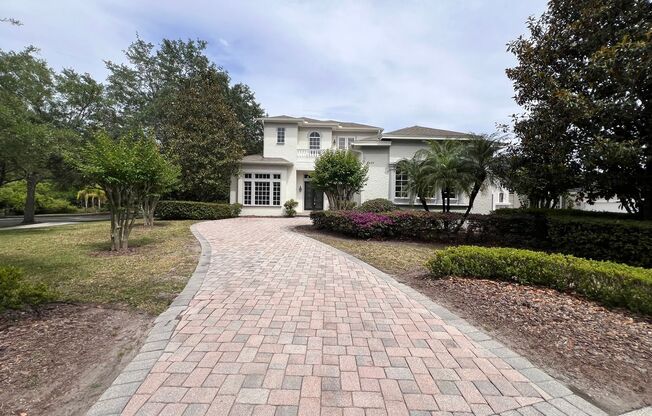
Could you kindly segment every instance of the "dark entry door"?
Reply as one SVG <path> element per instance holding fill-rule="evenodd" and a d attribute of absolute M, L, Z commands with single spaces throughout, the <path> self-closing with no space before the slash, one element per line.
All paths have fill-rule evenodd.
<path fill-rule="evenodd" d="M 305 181 L 304 206 L 304 210 L 323 210 L 323 192 L 316 190 L 309 181 Z"/>

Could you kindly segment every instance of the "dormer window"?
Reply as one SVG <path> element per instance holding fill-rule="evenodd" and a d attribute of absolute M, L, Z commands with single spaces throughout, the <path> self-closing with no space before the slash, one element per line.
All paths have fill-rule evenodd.
<path fill-rule="evenodd" d="M 316 132 L 311 132 L 309 135 L 309 149 L 314 150 L 322 149 L 321 148 L 321 137 L 320 133 Z"/>
<path fill-rule="evenodd" d="M 277 130 L 277 144 L 284 144 L 285 142 L 285 128 L 283 127 L 278 127 Z"/>

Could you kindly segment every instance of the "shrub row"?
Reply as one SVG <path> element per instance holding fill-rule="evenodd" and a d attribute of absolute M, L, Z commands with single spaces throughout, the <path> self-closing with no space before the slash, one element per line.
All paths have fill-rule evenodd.
<path fill-rule="evenodd" d="M 316 228 L 337 232 L 357 238 L 386 238 L 413 239 L 427 241 L 479 241 L 483 235 L 477 231 L 486 215 L 470 215 L 466 227 L 457 234 L 453 233 L 462 216 L 456 213 L 430 213 L 422 211 L 394 211 L 381 213 L 352 210 L 350 211 L 321 211 L 311 213 L 311 220 Z"/>
<path fill-rule="evenodd" d="M 184 201 L 159 201 L 156 207 L 155 214 L 156 217 L 164 220 L 182 220 L 186 219 L 195 220 L 209 220 L 222 219 L 236 217 L 240 214 L 241 208 L 241 204 L 230 204 Z"/>
<path fill-rule="evenodd" d="M 652 268 L 652 222 L 631 219 L 628 214 L 610 213 L 594 213 L 576 210 L 512 210 L 498 210 L 487 219 L 483 232 L 497 244 L 516 247 L 536 248 L 560 252 L 600 260 L 608 260 L 643 267 Z"/>
<path fill-rule="evenodd" d="M 472 246 L 459 246 L 436 251 L 427 265 L 433 277 L 458 276 L 513 281 L 524 284 L 547 286 L 561 291 L 572 291 L 609 306 L 621 306 L 637 312 L 652 314 L 652 270 L 635 267 L 609 262 L 589 260 L 568 255 L 554 254 L 511 248 L 492 248 Z"/>
<path fill-rule="evenodd" d="M 329 211 L 312 213 L 311 218 L 316 228 L 338 232 L 357 238 L 392 238 L 447 242 L 468 242 L 522 248 L 531 248 L 568 254 L 599 260 L 608 260 L 638 266 L 652 268 L 652 222 L 580 215 L 563 215 L 530 210 L 503 210 L 489 215 L 471 215 L 463 229 L 457 235 L 453 231 L 463 215 L 455 213 L 429 213 L 421 211 L 394 211 L 381 213 L 352 211 Z"/>
<path fill-rule="evenodd" d="M 27 306 L 34 306 L 45 302 L 51 300 L 52 296 L 45 286 L 32 284 L 25 281 L 21 270 L 17 268 L 9 266 L 0 266 L 0 311 L 7 309 L 18 309 Z"/>

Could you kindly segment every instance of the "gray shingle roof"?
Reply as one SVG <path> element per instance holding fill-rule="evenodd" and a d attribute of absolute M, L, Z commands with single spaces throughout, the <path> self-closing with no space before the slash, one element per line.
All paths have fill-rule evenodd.
<path fill-rule="evenodd" d="M 265 120 L 273 120 L 277 119 L 282 120 L 293 120 L 299 122 L 303 121 L 309 123 L 333 123 L 338 125 L 343 128 L 350 127 L 355 128 L 359 128 L 380 129 L 379 127 L 357 123 L 332 120 L 323 120 L 306 117 L 296 117 L 284 115 L 278 116 L 264 117 Z"/>
<path fill-rule="evenodd" d="M 434 137 L 449 137 L 453 138 L 460 137 L 458 138 L 471 137 L 471 134 L 453 131 L 419 126 L 414 126 L 408 127 L 389 132 L 383 134 L 383 136 L 388 136 L 407 137 L 405 138 L 414 137 L 425 138 Z"/>

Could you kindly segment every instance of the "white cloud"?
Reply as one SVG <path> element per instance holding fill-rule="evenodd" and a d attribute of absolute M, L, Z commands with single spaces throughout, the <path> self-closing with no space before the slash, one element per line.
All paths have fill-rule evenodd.
<path fill-rule="evenodd" d="M 512 99 L 512 87 L 503 70 L 515 61 L 506 51 L 506 43 L 525 31 L 527 15 L 540 14 L 545 6 L 545 0 L 523 2 L 516 0 L 437 2 L 409 1 L 405 2 L 371 1 L 287 2 L 251 1 L 231 2 L 121 1 L 103 2 L 73 1 L 44 2 L 11 0 L 3 13 L 22 20 L 25 26 L 17 27 L 0 26 L 0 47 L 8 50 L 34 43 L 53 67 L 70 66 L 102 78 L 106 75 L 102 59 L 120 60 L 124 48 L 134 39 L 137 31 L 144 39 L 156 42 L 163 38 L 200 38 L 209 41 L 209 53 L 217 64 L 229 70 L 233 79 L 250 85 L 269 114 L 292 114 L 372 123 L 390 129 L 416 124 L 467 131 L 493 131 L 494 123 L 507 121 L 510 114 L 518 110 Z"/>

